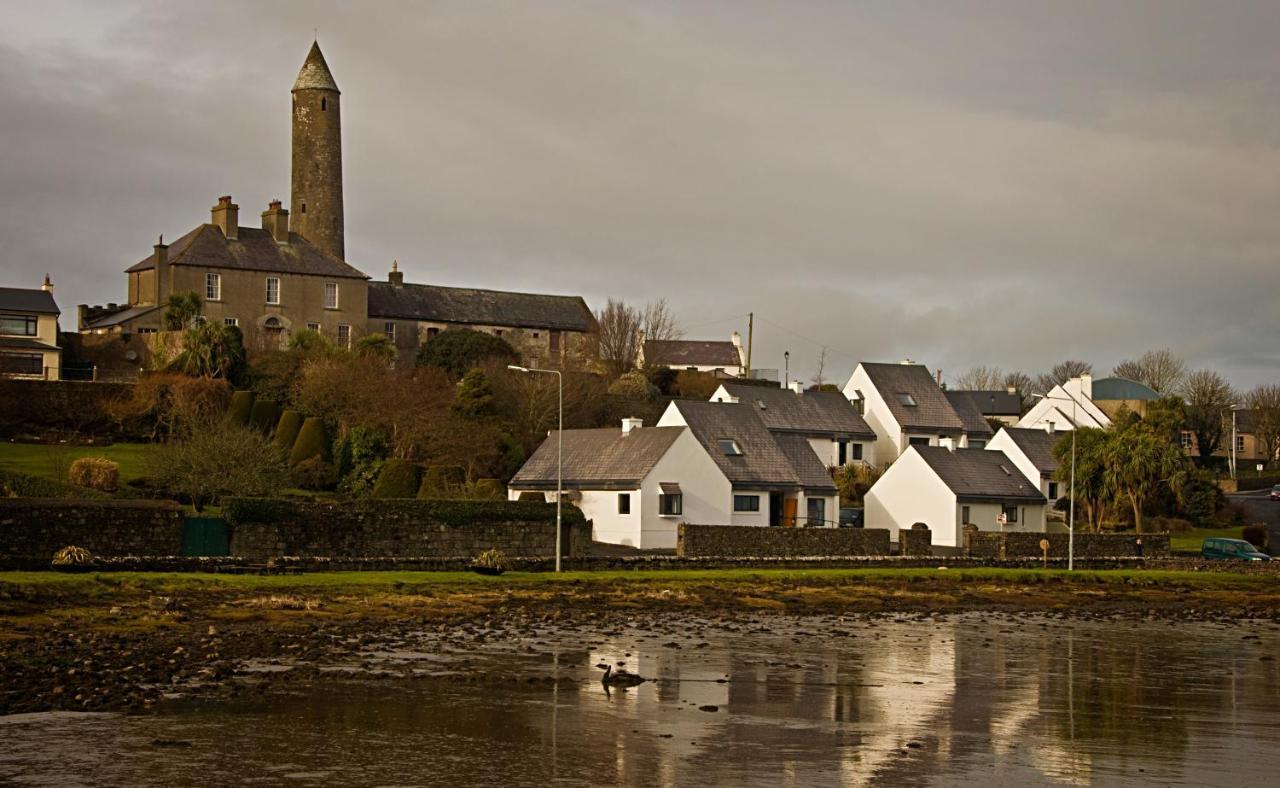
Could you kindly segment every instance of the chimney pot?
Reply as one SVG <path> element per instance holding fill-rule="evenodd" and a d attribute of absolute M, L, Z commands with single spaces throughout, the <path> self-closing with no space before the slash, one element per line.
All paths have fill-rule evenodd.
<path fill-rule="evenodd" d="M 46 273 L 44 280 L 41 286 L 41 290 L 47 292 L 51 292 L 54 288 L 50 275 Z"/>
<path fill-rule="evenodd" d="M 289 243 L 289 211 L 282 208 L 281 200 L 272 200 L 269 204 L 268 209 L 262 213 L 262 228 L 270 233 L 277 243 L 285 244 Z"/>
<path fill-rule="evenodd" d="M 395 287 L 399 287 L 403 286 L 403 272 L 399 271 L 398 266 L 398 261 L 394 260 L 388 276 L 388 280 L 391 285 Z"/>
<path fill-rule="evenodd" d="M 229 195 L 220 197 L 217 205 L 211 209 L 211 223 L 219 227 L 227 239 L 234 240 L 238 238 L 238 214 L 239 206 L 233 203 Z"/>

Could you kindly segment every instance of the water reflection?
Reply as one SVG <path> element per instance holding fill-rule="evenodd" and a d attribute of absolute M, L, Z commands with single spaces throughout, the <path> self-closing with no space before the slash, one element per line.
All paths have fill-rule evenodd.
<path fill-rule="evenodd" d="M 929 785 L 973 782 L 1087 784 L 1261 784 L 1280 768 L 1280 679 L 1273 656 L 1280 641 L 1277 628 L 1058 621 L 973 616 L 906 622 L 763 619 L 732 631 L 672 619 L 673 634 L 659 638 L 646 628 L 539 633 L 538 640 L 511 638 L 465 654 L 445 654 L 427 641 L 384 653 L 397 669 L 416 665 L 415 652 L 432 653 L 431 668 L 462 658 L 510 680 L 487 683 L 440 680 L 338 678 L 229 705 L 180 707 L 152 716 L 40 715 L 0 720 L 0 780 L 55 784 L 302 783 L 469 784 L 482 782 L 677 785 Z M 624 659 L 629 669 L 656 680 L 636 688 L 605 693 L 594 665 Z"/>

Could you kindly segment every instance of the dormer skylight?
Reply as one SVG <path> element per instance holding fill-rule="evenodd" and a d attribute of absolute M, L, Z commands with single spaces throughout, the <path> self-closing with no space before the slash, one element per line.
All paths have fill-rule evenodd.
<path fill-rule="evenodd" d="M 916 407 L 917 403 L 914 397 L 909 392 L 899 392 L 897 395 L 901 404 L 908 407 Z"/>
<path fill-rule="evenodd" d="M 738 443 L 732 439 L 719 439 L 718 443 L 720 450 L 727 456 L 742 456 L 743 453 Z"/>

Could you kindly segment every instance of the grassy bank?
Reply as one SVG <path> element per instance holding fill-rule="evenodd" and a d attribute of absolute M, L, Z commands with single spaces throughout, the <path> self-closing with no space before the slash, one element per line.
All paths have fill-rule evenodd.
<path fill-rule="evenodd" d="M 1242 539 L 1243 525 L 1238 527 L 1215 529 L 1197 528 L 1186 534 L 1172 534 L 1170 538 L 1171 549 L 1174 553 L 1199 555 L 1205 538 L 1221 538 Z"/>
<path fill-rule="evenodd" d="M 82 457 L 102 457 L 118 463 L 122 483 L 143 477 L 146 472 L 147 458 L 156 448 L 155 444 L 135 443 L 119 443 L 106 446 L 76 446 L 10 443 L 0 443 L 0 468 L 65 483 L 67 479 L 61 474 L 70 463 Z"/>

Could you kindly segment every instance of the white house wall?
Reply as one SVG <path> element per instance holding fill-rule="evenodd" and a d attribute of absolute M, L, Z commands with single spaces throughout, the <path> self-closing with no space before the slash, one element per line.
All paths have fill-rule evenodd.
<path fill-rule="evenodd" d="M 686 428 L 641 483 L 641 496 L 643 504 L 633 499 L 631 511 L 640 515 L 639 547 L 675 549 L 677 540 L 677 526 L 679 522 L 716 525 L 737 523 L 732 518 L 732 489 L 728 480 L 691 431 Z M 680 484 L 684 512 L 679 516 L 663 516 L 659 514 L 660 485 L 664 482 Z"/>
<path fill-rule="evenodd" d="M 874 454 L 876 463 L 889 463 L 896 459 L 906 446 L 902 439 L 902 429 L 892 414 L 887 404 L 864 370 L 860 363 L 842 391 L 848 400 L 854 401 L 860 391 L 864 400 L 862 416 L 876 435 Z"/>
<path fill-rule="evenodd" d="M 933 544 L 955 546 L 956 501 L 954 493 L 943 483 L 918 453 L 907 449 L 872 487 L 864 497 L 865 528 L 889 528 L 891 539 L 896 541 L 898 529 L 910 529 L 914 523 L 923 522 L 931 528 Z"/>
<path fill-rule="evenodd" d="M 1018 502 L 1018 522 L 1001 525 L 997 520 L 1003 509 L 1002 503 L 968 503 L 961 501 L 957 506 L 955 538 L 955 546 L 962 545 L 962 525 L 963 507 L 970 507 L 970 524 L 977 526 L 981 532 L 1045 532 L 1045 505 Z M 939 543 L 935 537 L 934 544 Z"/>

